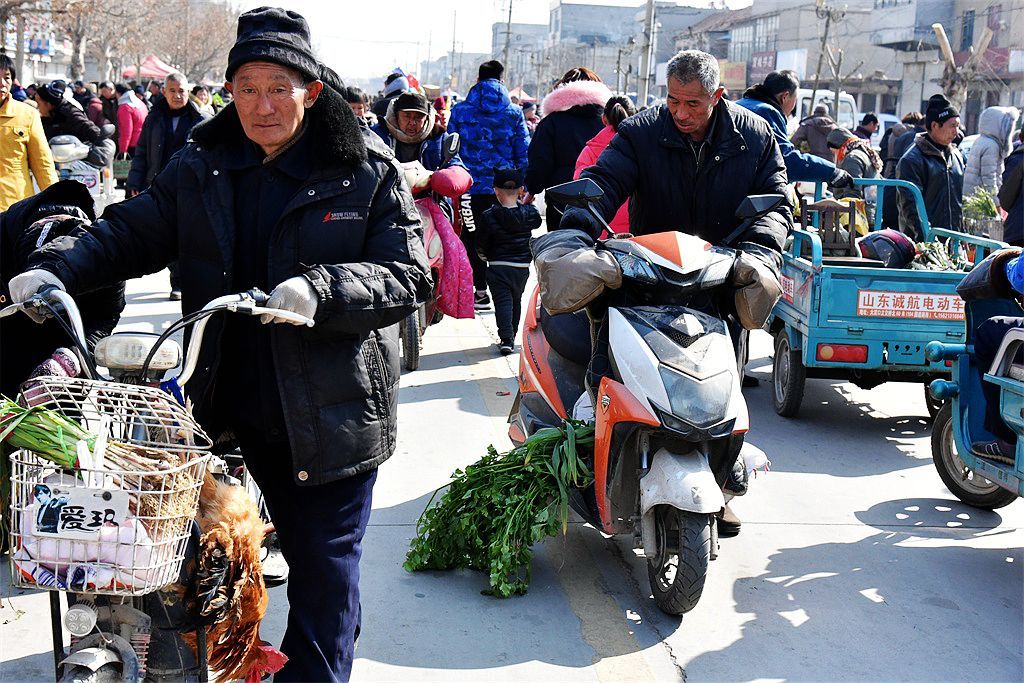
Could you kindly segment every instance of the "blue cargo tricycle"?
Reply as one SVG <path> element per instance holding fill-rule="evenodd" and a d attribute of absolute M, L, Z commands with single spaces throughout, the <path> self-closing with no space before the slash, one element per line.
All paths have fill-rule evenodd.
<path fill-rule="evenodd" d="M 772 386 L 773 404 L 778 415 L 794 418 L 800 410 L 806 378 L 845 380 L 867 390 L 887 381 L 920 382 L 924 388 L 930 414 L 934 416 L 942 404 L 929 396 L 926 384 L 951 372 L 945 362 L 926 359 L 925 348 L 930 341 L 963 342 L 964 332 L 964 303 L 955 292 L 964 270 L 921 270 L 885 267 L 881 261 L 861 257 L 853 238 L 853 211 L 846 232 L 837 239 L 834 224 L 831 235 L 825 227 L 794 230 L 791 247 L 784 252 L 781 277 L 783 293 L 772 314 L 768 329 L 775 337 Z M 880 179 L 855 179 L 857 185 L 884 187 L 892 186 L 909 191 L 917 204 L 924 241 L 931 242 L 943 238 L 951 255 L 976 263 L 1004 243 L 929 225 L 920 189 L 904 180 Z M 879 189 L 873 230 L 881 229 L 883 192 Z"/>
<path fill-rule="evenodd" d="M 952 362 L 951 380 L 938 380 L 932 383 L 931 390 L 936 399 L 946 401 L 933 422 L 931 445 L 933 462 L 944 484 L 959 500 L 976 507 L 990 510 L 1006 506 L 1024 493 L 1024 365 L 1015 362 L 1024 343 L 1024 330 L 1012 329 L 1003 340 L 995 360 L 982 380 L 973 351 L 973 339 L 979 325 L 992 316 L 1022 316 L 1021 307 L 1011 300 L 991 299 L 967 302 L 966 307 L 966 343 L 956 345 L 936 340 L 927 346 L 927 357 L 935 362 Z M 982 381 L 996 383 L 1000 388 L 1000 414 L 1009 427 L 1018 435 L 1014 465 L 1004 464 L 974 455 L 970 444 L 995 439 L 984 427 L 985 400 L 982 390 Z"/>

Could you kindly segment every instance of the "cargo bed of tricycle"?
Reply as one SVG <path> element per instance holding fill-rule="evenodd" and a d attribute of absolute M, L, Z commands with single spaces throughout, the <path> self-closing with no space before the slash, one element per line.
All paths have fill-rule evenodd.
<path fill-rule="evenodd" d="M 946 361 L 930 361 L 925 354 L 927 343 L 940 339 L 954 344 L 964 339 L 964 304 L 955 291 L 965 272 L 878 267 L 878 262 L 846 256 L 835 258 L 823 256 L 821 239 L 814 229 L 798 230 L 784 255 L 782 273 L 783 296 L 774 308 L 769 328 L 775 337 L 775 356 L 773 364 L 773 400 L 777 413 L 790 418 L 799 412 L 805 378 L 842 379 L 868 389 L 887 381 L 921 382 L 927 398 L 927 382 L 950 374 Z M 923 229 L 926 241 L 945 240 L 951 253 L 969 255 L 975 263 L 1003 243 L 958 232 L 929 227 L 925 219 Z M 860 184 L 909 186 L 903 181 L 879 179 Z M 941 404 L 929 398 L 929 412 L 934 414 Z M 914 186 L 921 216 L 925 214 L 919 191 Z"/>

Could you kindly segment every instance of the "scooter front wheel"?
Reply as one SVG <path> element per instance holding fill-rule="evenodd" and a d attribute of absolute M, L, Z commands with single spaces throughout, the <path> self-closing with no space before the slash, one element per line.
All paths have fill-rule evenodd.
<path fill-rule="evenodd" d="M 981 509 L 992 510 L 1003 507 L 1016 500 L 1018 496 L 1013 492 L 1001 487 L 968 468 L 958 454 L 953 433 L 952 403 L 946 402 L 939 410 L 933 423 L 931 439 L 933 462 L 940 477 L 951 493 L 964 503 Z"/>
<path fill-rule="evenodd" d="M 655 538 L 657 546 L 657 555 L 647 560 L 649 579 L 655 603 L 663 612 L 673 615 L 681 615 L 690 611 L 697 605 L 704 587 L 711 555 L 713 515 L 679 510 L 670 506 L 663 505 L 655 508 Z"/>

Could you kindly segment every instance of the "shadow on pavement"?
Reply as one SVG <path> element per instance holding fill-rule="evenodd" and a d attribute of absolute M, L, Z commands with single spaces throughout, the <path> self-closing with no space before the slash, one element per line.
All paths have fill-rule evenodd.
<path fill-rule="evenodd" d="M 856 477 L 884 474 L 922 466 L 931 460 L 915 454 L 915 441 L 930 436 L 931 424 L 925 417 L 911 415 L 889 416 L 881 415 L 869 404 L 852 398 L 844 392 L 844 383 L 809 382 L 803 406 L 797 418 L 788 419 L 777 416 L 771 405 L 771 386 L 763 381 L 758 388 L 744 392 L 755 418 L 766 422 L 751 430 L 751 441 L 764 450 L 772 461 L 772 470 L 802 473 L 818 473 L 841 477 Z M 864 448 L 865 443 L 873 444 L 869 449 Z"/>
<path fill-rule="evenodd" d="M 780 549 L 770 556 L 765 574 L 737 579 L 733 591 L 737 612 L 752 617 L 742 627 L 742 638 L 720 650 L 699 654 L 686 668 L 695 677 L 715 679 L 727 672 L 731 679 L 842 680 L 1021 680 L 1022 674 L 1022 554 L 1021 550 L 968 547 L 965 542 L 986 537 L 1002 517 L 948 501 L 911 498 L 881 503 L 856 516 L 881 531 L 860 540 Z M 870 628 L 850 629 L 846 624 L 870 624 Z M 935 538 L 949 543 L 937 546 Z"/>

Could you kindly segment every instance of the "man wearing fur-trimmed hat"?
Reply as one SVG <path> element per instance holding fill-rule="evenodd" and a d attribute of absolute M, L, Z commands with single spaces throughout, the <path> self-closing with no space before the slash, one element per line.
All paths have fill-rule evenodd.
<path fill-rule="evenodd" d="M 313 318 L 314 327 L 290 325 L 284 318 L 231 315 L 211 318 L 194 378 L 186 388 L 198 419 L 216 443 L 239 444 L 249 470 L 264 493 L 290 571 L 288 626 L 281 649 L 290 658 L 275 680 L 343 681 L 349 678 L 360 617 L 358 581 L 362 537 L 366 527 L 377 468 L 395 449 L 399 353 L 394 324 L 413 312 L 432 290 L 418 214 L 391 150 L 357 121 L 339 92 L 344 84 L 313 55 L 307 21 L 296 12 L 264 7 L 241 14 L 225 77 L 234 101 L 212 119 L 194 127 L 191 139 L 142 194 L 109 208 L 89 231 L 57 240 L 31 257 L 28 271 L 10 281 L 11 298 L 23 302 L 47 284 L 82 293 L 112 281 L 159 271 L 176 259 L 180 265 L 183 313 L 194 313 L 215 297 L 256 287 L 272 293 L 266 306 Z"/>

